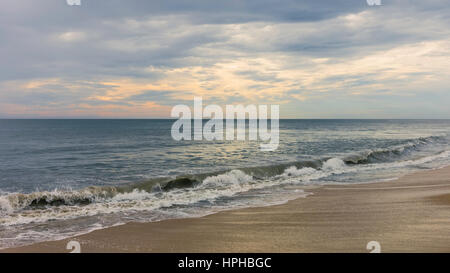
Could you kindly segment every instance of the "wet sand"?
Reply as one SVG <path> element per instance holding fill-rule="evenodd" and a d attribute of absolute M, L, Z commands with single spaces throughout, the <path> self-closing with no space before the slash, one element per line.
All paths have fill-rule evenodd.
<path fill-rule="evenodd" d="M 67 241 L 76 240 L 80 242 L 82 252 L 368 252 L 366 246 L 369 241 L 376 241 L 380 243 L 382 252 L 450 252 L 450 167 L 437 170 L 417 172 L 394 181 L 353 185 L 341 185 L 306 188 L 312 195 L 294 200 L 282 205 L 227 211 L 199 218 L 169 220 L 152 223 L 133 223 L 96 231 L 73 238 L 57 241 L 39 243 L 24 247 L 1 250 L 0 252 L 69 252 L 66 248 Z"/>

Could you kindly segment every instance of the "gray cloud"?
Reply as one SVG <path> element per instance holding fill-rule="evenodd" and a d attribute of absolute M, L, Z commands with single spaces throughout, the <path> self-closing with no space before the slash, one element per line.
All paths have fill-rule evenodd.
<path fill-rule="evenodd" d="M 164 80 L 169 70 L 197 66 L 209 69 L 221 63 L 242 58 L 285 58 L 280 70 L 261 72 L 256 69 L 242 68 L 233 72 L 236 76 L 255 81 L 249 85 L 249 89 L 262 89 L 285 80 L 285 71 L 292 69 L 314 70 L 318 65 L 311 59 L 323 58 L 323 64 L 333 65 L 344 61 L 361 59 L 367 55 L 417 43 L 448 39 L 450 26 L 450 11 L 447 1 L 396 1 L 383 0 L 383 7 L 369 7 L 364 0 L 295 1 L 291 0 L 216 1 L 204 0 L 200 1 L 82 0 L 82 7 L 68 7 L 64 1 L 46 0 L 40 1 L 16 0 L 2 3 L 0 17 L 0 100 L 7 103 L 37 107 L 57 105 L 62 106 L 76 103 L 103 104 L 107 103 L 126 104 L 130 102 L 153 101 L 165 106 L 181 101 L 176 94 L 188 94 L 188 90 L 147 91 L 119 100 L 107 102 L 88 100 L 94 96 L 100 96 L 115 88 L 99 83 L 110 79 L 125 78 L 152 81 Z M 324 85 L 342 82 L 342 88 L 363 87 L 380 83 L 376 75 L 329 76 L 322 79 Z M 45 84 L 31 90 L 21 90 L 19 85 L 11 89 L 10 82 L 23 82 L 48 78 L 59 78 L 64 82 L 52 85 Z M 303 84 L 290 78 L 290 83 L 286 85 L 285 98 L 280 94 L 272 94 L 271 98 L 288 99 L 294 94 L 313 94 L 314 90 L 294 92 L 288 90 L 300 90 Z M 199 71 L 195 76 L 203 78 L 202 89 L 214 91 L 217 75 L 201 75 Z M 427 78 L 434 77 L 428 71 L 410 71 L 404 77 Z M 235 100 L 235 92 L 227 99 L 212 93 L 211 97 L 226 101 Z M 396 81 L 397 86 L 409 80 L 404 78 Z M 445 51 L 442 58 L 448 58 Z"/>

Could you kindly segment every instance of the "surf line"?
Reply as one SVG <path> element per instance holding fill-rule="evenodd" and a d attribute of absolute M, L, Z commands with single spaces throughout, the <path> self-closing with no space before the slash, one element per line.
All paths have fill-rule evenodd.
<path fill-rule="evenodd" d="M 242 141 L 247 140 L 246 120 L 248 116 L 248 141 L 255 141 L 269 142 L 260 144 L 260 149 L 264 151 L 273 151 L 277 149 L 279 144 L 279 105 L 270 105 L 270 118 L 268 116 L 268 105 L 230 105 L 226 105 L 225 110 L 225 116 L 222 107 L 215 105 L 208 105 L 203 108 L 203 101 L 202 97 L 194 97 L 193 115 L 189 106 L 180 104 L 173 107 L 171 113 L 171 117 L 178 118 L 172 126 L 171 131 L 172 138 L 177 141 L 186 140 L 192 140 L 192 119 L 194 126 L 193 140 L 201 141 L 202 140 L 212 141 L 217 140 L 224 140 L 225 133 L 225 140 L 238 140 Z M 203 125 L 203 118 L 210 119 Z M 270 132 L 268 128 L 268 120 L 270 119 Z M 224 117 L 225 119 L 226 128 L 224 131 Z"/>

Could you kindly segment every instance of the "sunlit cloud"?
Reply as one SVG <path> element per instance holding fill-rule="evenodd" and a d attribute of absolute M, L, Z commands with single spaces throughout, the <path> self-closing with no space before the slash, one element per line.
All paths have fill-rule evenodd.
<path fill-rule="evenodd" d="M 84 32 L 68 31 L 70 32 L 65 32 L 57 36 L 58 39 L 64 42 L 78 42 L 82 41 L 86 39 L 86 35 Z"/>
<path fill-rule="evenodd" d="M 100 2 L 89 7 L 81 6 L 76 12 L 68 6 L 55 6 L 45 0 L 40 8 L 31 11 L 20 1 L 8 3 L 0 15 L 0 57 L 4 60 L 0 66 L 0 117 L 7 117 L 169 117 L 170 107 L 180 103 L 190 103 L 194 96 L 203 96 L 205 103 L 217 104 L 242 103 L 280 104 L 281 117 L 341 117 L 345 109 L 345 117 L 405 117 L 399 110 L 399 105 L 417 117 L 450 117 L 450 109 L 443 104 L 450 99 L 448 88 L 450 84 L 450 19 L 443 15 L 450 10 L 445 1 L 422 2 L 413 0 L 407 6 L 401 1 L 393 1 L 375 9 L 357 0 L 345 1 L 304 2 L 288 1 L 283 5 L 268 2 L 266 8 L 252 1 L 240 9 L 231 6 L 208 3 L 203 6 L 195 5 L 181 9 L 169 4 Z M 428 97 L 434 108 L 424 104 L 424 97 Z M 381 103 L 384 107 L 383 112 L 377 108 Z M 402 103 L 404 97 L 408 97 L 408 103 Z"/>

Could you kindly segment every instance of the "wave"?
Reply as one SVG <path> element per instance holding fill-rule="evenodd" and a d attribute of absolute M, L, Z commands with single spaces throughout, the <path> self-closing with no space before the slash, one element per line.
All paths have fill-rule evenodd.
<path fill-rule="evenodd" d="M 365 150 L 358 153 L 352 154 L 347 156 L 343 159 L 346 164 L 367 164 L 389 162 L 395 161 L 400 159 L 408 155 L 413 151 L 417 151 L 426 146 L 432 144 L 439 142 L 445 141 L 445 138 L 442 136 L 431 136 L 427 137 L 422 137 L 417 139 L 413 139 L 406 142 L 406 143 L 383 149 Z"/>
<path fill-rule="evenodd" d="M 238 169 L 212 174 L 204 174 L 187 177 L 180 177 L 164 181 L 160 179 L 123 187 L 91 187 L 79 190 L 60 190 L 37 192 L 27 194 L 19 193 L 13 193 L 0 196 L 0 211 L 4 216 L 29 210 L 40 211 L 51 208 L 76 206 L 80 208 L 93 204 L 107 204 L 108 208 L 126 206 L 126 202 L 132 202 L 149 201 L 148 209 L 177 204 L 189 204 L 204 200 L 212 200 L 220 197 L 232 196 L 238 193 L 284 184 L 280 178 L 289 176 L 296 177 L 303 175 L 314 174 L 317 170 L 311 167 L 303 167 L 309 165 L 315 165 L 319 170 L 319 166 L 310 161 L 293 164 L 283 164 L 290 167 L 282 167 L 281 165 L 256 168 Z M 322 164 L 326 170 L 345 165 L 340 159 L 329 159 Z M 277 173 L 281 174 L 264 178 L 255 176 L 255 172 L 260 174 Z M 136 209 L 136 204 L 131 204 L 132 209 Z M 141 207 L 145 209 L 146 205 Z"/>
<path fill-rule="evenodd" d="M 146 195 L 161 192 L 168 192 L 180 190 L 210 189 L 223 189 L 227 187 L 236 190 L 236 186 L 242 186 L 246 183 L 258 181 L 262 181 L 283 173 L 289 167 L 300 168 L 320 168 L 321 161 L 303 161 L 270 166 L 244 168 L 221 172 L 210 173 L 182 176 L 174 178 L 159 178 L 120 187 L 99 187 L 93 186 L 79 190 L 68 190 L 56 189 L 52 191 L 41 191 L 29 193 L 12 193 L 0 195 L 0 214 L 7 214 L 15 212 L 22 209 L 42 209 L 48 207 L 71 206 L 85 206 L 94 203 L 104 202 L 109 200 L 130 199 L 134 199 L 139 195 Z"/>
<path fill-rule="evenodd" d="M 74 217 L 82 215 L 91 215 L 128 210 L 148 210 L 177 205 L 187 205 L 203 201 L 209 201 L 253 190 L 293 183 L 310 183 L 332 175 L 370 170 L 401 167 L 426 163 L 441 158 L 446 158 L 450 157 L 450 151 L 442 151 L 434 154 L 412 159 L 400 160 L 413 151 L 419 150 L 424 146 L 439 141 L 441 137 L 429 137 L 409 141 L 404 144 L 381 150 L 365 151 L 358 154 L 354 154 L 338 157 L 328 157 L 320 159 L 299 161 L 267 166 L 242 168 L 220 172 L 172 177 L 159 178 L 119 187 L 90 187 L 79 190 L 59 190 L 28 193 L 9 193 L 0 195 L 0 215 L 4 217 L 13 215 L 21 217 L 21 221 L 37 221 L 38 217 L 50 210 L 62 207 L 57 213 L 53 210 L 48 218 L 69 217 Z M 3 219 L 0 224 L 5 224 L 8 220 Z"/>
<path fill-rule="evenodd" d="M 118 193 L 117 188 L 113 187 L 90 187 L 80 190 L 58 190 L 39 192 L 35 192 L 27 194 L 19 193 L 5 194 L 7 195 L 0 196 L 0 211 L 11 213 L 15 210 L 20 209 L 35 209 L 50 206 L 64 206 L 85 205 L 107 199 L 113 197 Z"/>

